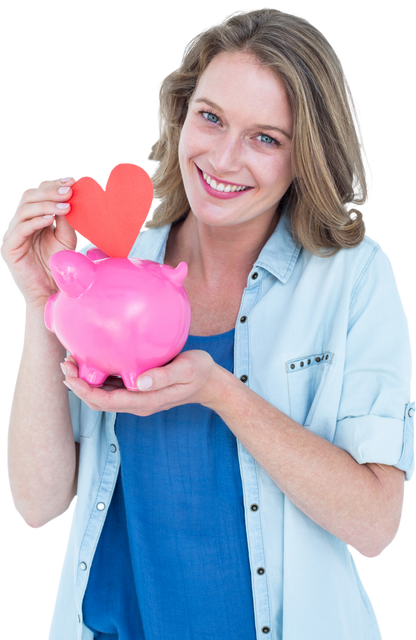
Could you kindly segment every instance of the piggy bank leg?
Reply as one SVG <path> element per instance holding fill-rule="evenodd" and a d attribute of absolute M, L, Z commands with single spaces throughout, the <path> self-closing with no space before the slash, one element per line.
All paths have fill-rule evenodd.
<path fill-rule="evenodd" d="M 88 366 L 85 364 L 80 364 L 79 369 L 79 377 L 88 383 L 92 387 L 100 387 L 104 382 L 108 376 L 108 373 L 99 370 L 93 367 Z"/>
<path fill-rule="evenodd" d="M 133 390 L 137 391 L 137 385 L 136 383 L 137 379 L 142 372 L 141 370 L 135 371 L 128 370 L 130 371 L 125 371 L 120 374 L 123 380 L 125 386 L 127 390 Z"/>

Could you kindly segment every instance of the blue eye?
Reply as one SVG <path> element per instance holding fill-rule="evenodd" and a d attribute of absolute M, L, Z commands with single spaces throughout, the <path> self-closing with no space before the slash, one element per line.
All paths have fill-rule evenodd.
<path fill-rule="evenodd" d="M 269 140 L 273 141 L 271 142 L 276 142 L 276 144 L 280 144 L 273 138 L 272 138 L 265 133 L 258 133 L 260 134 L 256 137 L 260 138 L 260 136 L 264 138 L 269 138 Z"/>
<path fill-rule="evenodd" d="M 271 143 L 276 142 L 273 138 L 265 134 L 262 134 L 258 137 L 260 137 L 262 142 L 270 144 Z"/>
<path fill-rule="evenodd" d="M 255 137 L 259 138 L 260 136 L 266 138 L 270 138 L 268 139 L 272 141 L 270 142 L 264 142 L 261 144 L 265 144 L 269 146 L 269 147 L 274 144 L 279 147 L 282 147 L 281 143 L 265 133 L 258 133 L 260 134 L 259 135 Z M 204 119 L 213 124 L 219 124 L 216 122 L 212 122 L 214 121 L 210 120 L 204 116 L 205 113 L 209 115 L 209 116 L 213 116 L 219 120 L 219 117 L 212 111 L 199 111 L 199 112 L 203 117 Z"/>
<path fill-rule="evenodd" d="M 210 116 L 215 116 L 213 117 L 218 119 L 217 120 L 219 119 L 218 116 L 215 115 L 215 113 L 213 113 L 210 111 L 201 111 L 198 113 L 206 113 Z M 209 121 L 207 122 L 212 122 L 212 120 L 208 120 L 208 118 L 206 118 L 204 119 Z M 214 124 L 216 124 L 215 121 Z"/>

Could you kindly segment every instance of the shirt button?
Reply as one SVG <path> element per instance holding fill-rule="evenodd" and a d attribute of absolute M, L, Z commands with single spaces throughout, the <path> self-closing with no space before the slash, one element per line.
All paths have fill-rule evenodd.
<path fill-rule="evenodd" d="M 257 279 L 258 275 L 258 273 L 256 272 L 254 272 L 251 277 L 253 280 Z"/>
<path fill-rule="evenodd" d="M 250 507 L 251 510 L 255 512 L 256 511 L 257 511 L 259 507 L 258 506 L 257 504 L 252 504 Z"/>
<path fill-rule="evenodd" d="M 295 365 L 293 364 L 291 364 L 290 367 L 292 370 L 295 369 Z"/>
<path fill-rule="evenodd" d="M 315 360 L 315 361 L 319 363 L 321 359 L 320 357 L 316 357 Z"/>
<path fill-rule="evenodd" d="M 85 571 L 87 568 L 87 564 L 85 562 L 81 562 L 79 566 L 82 571 Z"/>
<path fill-rule="evenodd" d="M 110 450 L 110 451 L 114 453 L 114 451 L 115 453 L 117 449 L 116 445 L 112 444 L 111 443 Z"/>
<path fill-rule="evenodd" d="M 265 569 L 261 567 L 257 569 L 257 573 L 260 575 L 263 575 L 265 573 Z"/>
<path fill-rule="evenodd" d="M 241 323 L 245 323 L 247 319 L 247 316 L 243 315 L 242 317 L 241 315 L 240 321 Z"/>
<path fill-rule="evenodd" d="M 268 634 L 270 632 L 270 628 L 268 626 L 264 626 L 262 629 L 262 631 L 264 634 Z"/>
<path fill-rule="evenodd" d="M 96 506 L 97 510 L 102 511 L 105 509 L 105 504 L 103 502 L 99 502 Z"/>
<path fill-rule="evenodd" d="M 410 407 L 408 411 L 408 416 L 411 417 L 414 415 L 414 408 L 412 407 Z"/>
<path fill-rule="evenodd" d="M 247 375 L 246 375 L 242 375 L 240 378 L 241 381 L 245 383 L 246 381 L 247 383 L 248 377 Z"/>

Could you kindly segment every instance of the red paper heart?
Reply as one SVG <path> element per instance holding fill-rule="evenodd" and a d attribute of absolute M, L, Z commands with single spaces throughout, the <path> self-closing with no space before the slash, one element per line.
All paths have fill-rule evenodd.
<path fill-rule="evenodd" d="M 83 177 L 73 185 L 73 195 L 70 200 L 71 212 L 65 217 L 72 227 L 96 246 L 111 257 L 127 257 L 137 237 L 149 211 L 153 197 L 153 187 L 150 177 L 142 168 L 132 164 L 119 164 L 112 170 L 107 183 L 105 192 L 95 180 L 89 177 Z"/>

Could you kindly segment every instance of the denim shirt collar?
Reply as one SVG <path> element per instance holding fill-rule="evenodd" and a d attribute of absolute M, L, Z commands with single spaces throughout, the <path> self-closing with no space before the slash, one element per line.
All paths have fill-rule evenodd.
<path fill-rule="evenodd" d="M 287 282 L 292 272 L 302 247 L 296 243 L 293 238 L 289 214 L 286 208 L 282 213 L 276 228 L 262 249 L 250 272 L 247 282 L 248 288 L 256 285 L 266 276 L 270 273 L 284 284 Z M 140 233 L 128 257 L 139 257 L 144 260 L 151 260 L 155 262 L 163 263 L 170 230 L 172 225 L 168 224 L 158 228 L 154 228 Z"/>

